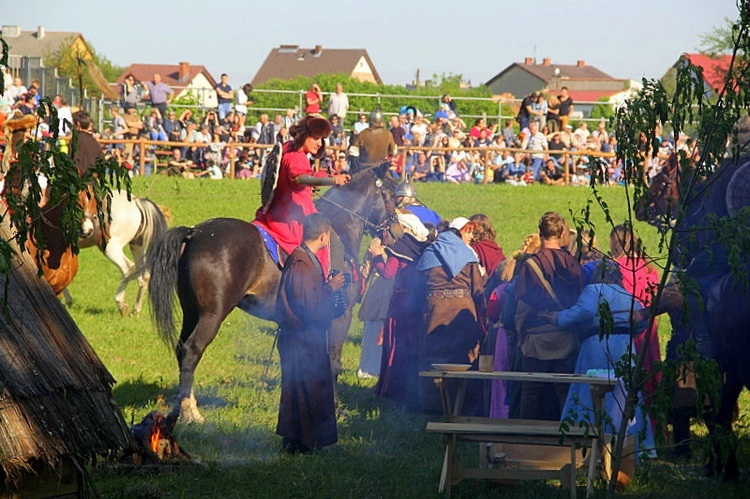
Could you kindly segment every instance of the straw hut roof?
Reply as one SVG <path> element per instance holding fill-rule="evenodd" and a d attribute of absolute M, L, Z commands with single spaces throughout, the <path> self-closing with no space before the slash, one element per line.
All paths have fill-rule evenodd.
<path fill-rule="evenodd" d="M 122 449 L 136 448 L 131 433 L 112 397 L 111 388 L 115 381 L 46 282 L 39 278 L 34 262 L 25 253 L 12 259 L 10 276 L 0 276 L 0 298 L 6 285 L 8 314 L 0 313 L 0 470 L 6 485 L 12 486 L 38 462 L 55 468 L 63 459 L 72 459 L 80 463 L 98 455 L 108 455 Z M 0 237 L 11 241 L 11 233 L 6 222 L 0 225 Z"/>

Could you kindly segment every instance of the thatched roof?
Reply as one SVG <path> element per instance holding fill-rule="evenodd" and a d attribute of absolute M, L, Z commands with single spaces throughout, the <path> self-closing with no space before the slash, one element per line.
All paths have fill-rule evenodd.
<path fill-rule="evenodd" d="M 13 268 L 9 277 L 7 299 L 12 320 L 8 321 L 0 312 L 0 464 L 6 483 L 13 483 L 32 462 L 40 462 L 54 466 L 64 457 L 86 459 L 135 446 L 130 431 L 112 397 L 111 388 L 115 381 L 96 354 L 66 310 L 46 283 L 36 275 L 36 266 L 26 253 L 12 261 Z M 4 223 L 0 228 L 0 237 L 9 240 L 12 234 Z M 0 276 L 0 295 L 6 280 Z"/>

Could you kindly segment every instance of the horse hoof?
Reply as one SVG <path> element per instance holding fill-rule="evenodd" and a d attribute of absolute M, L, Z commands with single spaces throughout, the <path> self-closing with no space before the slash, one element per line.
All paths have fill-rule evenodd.
<path fill-rule="evenodd" d="M 202 424 L 205 422 L 205 418 L 196 410 L 187 410 L 181 412 L 180 418 L 181 422 L 185 424 Z"/>
<path fill-rule="evenodd" d="M 129 316 L 133 318 L 138 318 L 140 313 L 140 311 L 138 310 L 134 310 L 130 312 Z"/>
<path fill-rule="evenodd" d="M 129 308 L 127 304 L 118 304 L 118 307 L 121 317 L 127 317 L 129 313 Z"/>
<path fill-rule="evenodd" d="M 205 422 L 205 418 L 201 415 L 196 405 L 195 405 L 187 398 L 181 405 L 180 415 L 180 419 L 183 423 L 188 424 L 201 424 Z"/>

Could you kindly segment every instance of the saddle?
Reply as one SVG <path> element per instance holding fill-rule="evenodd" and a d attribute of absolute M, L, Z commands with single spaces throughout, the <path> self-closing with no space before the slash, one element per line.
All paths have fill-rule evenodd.
<path fill-rule="evenodd" d="M 271 234 L 263 227 L 259 224 L 251 222 L 259 232 L 270 255 L 273 261 L 281 268 L 283 268 L 284 263 L 288 255 L 282 250 Z"/>

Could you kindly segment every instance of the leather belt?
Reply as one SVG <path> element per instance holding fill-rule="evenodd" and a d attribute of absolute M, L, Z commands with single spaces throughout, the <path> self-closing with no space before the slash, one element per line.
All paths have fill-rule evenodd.
<path fill-rule="evenodd" d="M 470 290 L 458 289 L 453 289 L 451 290 L 439 290 L 432 292 L 427 293 L 428 298 L 432 297 L 449 299 L 452 298 L 459 298 L 470 297 L 471 295 Z"/>

